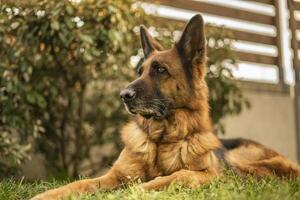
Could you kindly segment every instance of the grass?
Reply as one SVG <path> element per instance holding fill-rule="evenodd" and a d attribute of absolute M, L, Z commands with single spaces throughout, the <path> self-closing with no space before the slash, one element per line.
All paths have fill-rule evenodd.
<path fill-rule="evenodd" d="M 228 175 L 228 176 L 221 178 L 215 180 L 209 184 L 204 185 L 196 189 L 185 188 L 175 184 L 162 191 L 156 191 L 144 192 L 137 184 L 130 185 L 118 190 L 112 191 L 99 191 L 93 195 L 85 195 L 75 198 L 68 198 L 74 200 L 117 200 L 121 199 L 130 200 L 174 200 L 174 199 L 178 200 L 182 199 L 187 200 L 231 200 L 235 199 L 240 200 L 300 200 L 300 180 L 292 179 L 283 180 L 278 178 L 270 178 L 270 177 L 258 180 L 252 177 L 244 178 L 245 179 L 232 175 Z M 46 182 L 39 182 L 29 183 L 22 181 L 18 181 L 9 179 L 11 180 L 2 180 L 0 183 L 0 200 L 24 200 L 28 199 L 36 194 L 49 189 L 57 187 L 66 183 L 54 181 Z"/>

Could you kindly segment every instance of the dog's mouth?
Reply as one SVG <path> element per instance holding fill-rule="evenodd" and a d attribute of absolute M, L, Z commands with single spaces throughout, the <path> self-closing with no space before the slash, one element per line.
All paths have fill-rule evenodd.
<path fill-rule="evenodd" d="M 157 104 L 151 103 L 147 102 L 149 103 L 130 104 L 124 103 L 127 111 L 129 113 L 132 115 L 140 115 L 145 118 L 148 119 L 153 118 L 157 120 L 160 120 L 164 118 L 168 115 L 168 107 L 163 104 Z"/>

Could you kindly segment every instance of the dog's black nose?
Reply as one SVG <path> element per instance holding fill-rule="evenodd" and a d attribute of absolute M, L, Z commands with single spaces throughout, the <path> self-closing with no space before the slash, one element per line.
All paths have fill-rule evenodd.
<path fill-rule="evenodd" d="M 125 102 L 131 101 L 131 100 L 135 99 L 136 93 L 133 89 L 125 89 L 121 91 L 120 94 L 121 99 Z"/>

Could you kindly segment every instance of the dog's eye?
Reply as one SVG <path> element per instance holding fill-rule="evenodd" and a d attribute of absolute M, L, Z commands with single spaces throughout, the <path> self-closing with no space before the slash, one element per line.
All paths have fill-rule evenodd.
<path fill-rule="evenodd" d="M 158 73 L 163 73 L 167 70 L 163 67 L 158 67 L 157 70 Z"/>
<path fill-rule="evenodd" d="M 166 68 L 162 67 L 157 61 L 154 61 L 152 64 L 152 68 L 158 73 L 162 73 L 166 72 Z"/>

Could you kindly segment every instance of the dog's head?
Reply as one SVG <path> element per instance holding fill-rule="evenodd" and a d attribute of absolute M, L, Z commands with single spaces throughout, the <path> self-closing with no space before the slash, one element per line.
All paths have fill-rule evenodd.
<path fill-rule="evenodd" d="M 144 26 L 140 27 L 141 44 L 144 52 L 144 61 L 138 70 L 139 76 L 138 78 L 121 91 L 120 95 L 128 112 L 132 114 L 138 114 L 146 118 L 152 117 L 157 120 L 165 118 L 174 110 L 178 108 L 192 108 L 191 102 L 197 87 L 204 82 L 205 66 L 205 47 L 204 24 L 201 15 L 195 15 L 187 24 L 178 42 L 170 49 L 166 50 L 154 39 L 150 35 Z"/>

